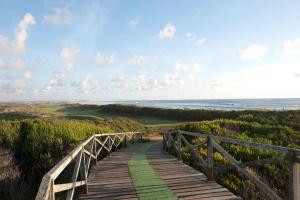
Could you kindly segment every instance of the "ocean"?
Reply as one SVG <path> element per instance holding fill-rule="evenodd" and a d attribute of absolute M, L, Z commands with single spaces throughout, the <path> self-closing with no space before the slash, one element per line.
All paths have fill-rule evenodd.
<path fill-rule="evenodd" d="M 300 98 L 280 98 L 276 99 L 222 99 L 200 100 L 147 100 L 125 101 L 111 101 L 89 102 L 80 102 L 86 104 L 96 104 L 100 105 L 111 104 L 116 104 L 133 105 L 151 107 L 165 108 L 176 109 L 200 109 L 223 110 L 293 110 L 300 109 Z"/>

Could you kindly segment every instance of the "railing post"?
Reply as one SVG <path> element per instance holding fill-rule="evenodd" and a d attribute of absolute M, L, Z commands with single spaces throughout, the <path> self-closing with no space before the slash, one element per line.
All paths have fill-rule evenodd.
<path fill-rule="evenodd" d="M 163 151 L 166 151 L 166 147 L 165 134 L 163 134 Z"/>
<path fill-rule="evenodd" d="M 87 177 L 86 163 L 86 159 L 85 154 L 83 150 L 83 146 L 81 152 L 82 153 L 82 157 L 80 167 L 80 172 L 81 180 L 84 180 L 85 182 L 84 189 L 84 193 L 87 194 L 88 192 Z"/>
<path fill-rule="evenodd" d="M 124 136 L 125 134 L 124 139 L 124 147 L 127 147 L 127 135 L 125 133 Z"/>
<path fill-rule="evenodd" d="M 178 153 L 177 157 L 178 155 L 178 160 L 182 160 L 181 149 L 181 135 L 178 131 L 177 138 L 177 155 Z"/>
<path fill-rule="evenodd" d="M 51 183 L 51 190 L 50 188 L 51 193 L 49 199 L 51 200 L 55 200 L 54 186 L 54 181 L 52 178 Z"/>
<path fill-rule="evenodd" d="M 140 134 L 140 140 L 141 144 L 143 140 L 143 136 L 141 132 Z"/>
<path fill-rule="evenodd" d="M 96 137 L 94 134 L 93 144 L 94 142 L 94 151 L 95 161 L 96 166 L 97 164 L 97 146 Z"/>
<path fill-rule="evenodd" d="M 207 177 L 209 181 L 214 180 L 213 173 L 213 145 L 212 137 L 209 134 L 207 137 Z"/>
<path fill-rule="evenodd" d="M 108 136 L 109 137 L 107 141 L 108 149 L 109 149 L 108 156 L 112 155 L 111 154 L 111 147 L 110 149 L 111 145 L 111 138 L 112 137 Z"/>
<path fill-rule="evenodd" d="M 299 200 L 300 198 L 300 167 L 299 163 L 295 162 L 296 156 L 293 154 L 291 154 L 289 164 L 289 192 L 288 196 L 289 200 Z"/>

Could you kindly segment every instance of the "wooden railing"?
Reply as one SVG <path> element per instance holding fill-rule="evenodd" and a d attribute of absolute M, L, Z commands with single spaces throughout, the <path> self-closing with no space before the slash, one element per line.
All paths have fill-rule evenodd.
<path fill-rule="evenodd" d="M 55 200 L 55 194 L 60 192 L 67 191 L 66 199 L 73 199 L 75 188 L 81 186 L 85 186 L 85 192 L 88 192 L 87 181 L 88 174 L 92 158 L 97 164 L 97 160 L 103 150 L 110 154 L 113 148 L 117 148 L 122 142 L 126 146 L 128 141 L 142 140 L 142 133 L 138 132 L 127 132 L 123 133 L 118 133 L 96 134 L 92 136 L 78 146 L 58 163 L 46 174 L 44 176 L 40 185 L 37 196 L 36 195 L 36 200 Z M 55 181 L 65 168 L 71 164 L 76 158 L 75 164 L 72 175 L 71 181 L 66 183 L 62 183 L 56 184 Z"/>
<path fill-rule="evenodd" d="M 163 138 L 163 147 L 165 151 L 169 151 L 173 147 L 177 154 L 178 159 L 182 161 L 182 156 L 183 152 L 191 152 L 194 157 L 197 161 L 197 164 L 201 166 L 208 178 L 208 180 L 214 180 L 214 173 L 217 173 L 218 169 L 214 166 L 213 151 L 216 150 L 229 160 L 231 165 L 225 168 L 235 168 L 256 185 L 259 190 L 265 194 L 271 199 L 282 199 L 276 192 L 258 178 L 253 171 L 249 170 L 249 166 L 257 166 L 265 164 L 279 163 L 287 160 L 289 166 L 288 199 L 295 200 L 300 200 L 300 173 L 299 169 L 300 159 L 300 151 L 293 148 L 249 142 L 225 137 L 189 132 L 178 130 L 166 132 Z M 240 145 L 247 147 L 258 149 L 271 151 L 280 153 L 280 157 L 269 158 L 246 162 L 242 163 L 236 159 L 221 146 L 218 142 Z M 206 145 L 207 151 L 207 159 L 205 160 L 196 149 L 202 145 Z M 201 137 L 203 141 L 193 144 L 188 141 L 192 137 Z"/>

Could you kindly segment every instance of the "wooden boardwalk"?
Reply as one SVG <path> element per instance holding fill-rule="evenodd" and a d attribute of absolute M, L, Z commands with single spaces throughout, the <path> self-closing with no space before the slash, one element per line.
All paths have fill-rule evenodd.
<path fill-rule="evenodd" d="M 239 198 L 220 185 L 213 181 L 208 181 L 204 174 L 195 170 L 179 161 L 175 158 L 162 152 L 161 142 L 158 142 L 151 147 L 147 152 L 147 159 L 150 165 L 162 180 L 177 197 L 179 199 L 214 199 L 218 200 L 235 199 L 239 199 Z M 128 148 L 124 148 L 112 153 L 110 157 L 98 162 L 98 165 L 92 167 L 88 179 L 88 194 L 82 194 L 77 198 L 82 199 L 118 199 L 122 200 L 129 199 L 139 199 L 135 186 L 129 171 L 128 162 L 135 153 L 143 144 L 137 144 Z M 159 188 L 159 185 L 155 187 L 152 185 L 150 190 L 149 188 L 147 199 L 165 199 L 155 197 L 151 198 L 151 193 L 157 193 L 153 188 Z M 147 192 L 147 188 L 143 189 Z"/>

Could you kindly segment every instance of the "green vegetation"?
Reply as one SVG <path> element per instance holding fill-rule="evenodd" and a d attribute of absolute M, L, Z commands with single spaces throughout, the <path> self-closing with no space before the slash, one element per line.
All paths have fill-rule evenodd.
<path fill-rule="evenodd" d="M 9 199 L 15 198 L 14 194 L 14 190 L 3 192 L 8 184 L 23 191 L 25 199 L 32 198 L 35 194 L 41 178 L 48 170 L 81 141 L 85 139 L 94 133 L 103 132 L 141 131 L 152 132 L 162 132 L 175 127 L 189 131 L 225 136 L 249 141 L 300 148 L 300 110 L 290 111 L 231 111 L 197 110 L 166 109 L 141 107 L 126 105 L 103 105 L 105 106 L 70 104 L 41 104 L 37 105 L 8 105 L 0 107 L 0 160 L 4 148 L 5 155 L 10 155 L 14 157 L 11 161 L 12 168 L 20 171 L 19 176 L 10 180 L 12 176 L 8 174 L 2 177 L 0 172 L 0 196 Z M 236 170 L 230 170 L 225 173 L 218 173 L 216 177 L 218 182 L 247 199 L 264 199 L 264 197 L 251 182 Z M 287 189 L 287 163 L 271 164 L 251 168 L 253 172 L 279 193 L 282 197 L 286 197 Z M 223 147 L 238 160 L 243 162 L 276 156 L 276 153 L 222 143 Z M 228 165 L 229 161 L 218 152 L 214 152 L 215 163 L 221 167 Z M 193 166 L 195 160 L 188 152 L 182 157 Z M 206 146 L 198 149 L 202 156 L 206 157 Z M 189 141 L 194 143 L 200 140 L 188 136 Z"/>
<path fill-rule="evenodd" d="M 47 171 L 67 154 L 71 150 L 81 142 L 90 136 L 97 133 L 110 132 L 139 131 L 145 131 L 144 126 L 136 122 L 123 118 L 116 120 L 85 121 L 73 120 L 51 119 L 30 119 L 9 121 L 5 120 L 0 120 L 0 146 L 11 151 L 15 157 L 15 161 L 21 172 L 16 184 L 14 187 L 19 187 L 19 185 L 30 185 L 30 188 L 20 192 L 24 193 L 23 194 L 22 198 L 27 199 L 33 198 L 36 193 L 42 177 Z M 16 198 L 14 194 L 2 192 L 12 185 L 5 177 L 0 177 L 0 193 L 4 199 Z"/>
<path fill-rule="evenodd" d="M 300 130 L 300 110 L 282 111 L 255 110 L 235 111 L 208 110 L 197 109 L 193 110 L 173 109 L 169 109 L 146 107 L 142 107 L 131 105 L 123 105 L 113 104 L 111 105 L 107 105 L 99 106 L 99 111 L 103 113 L 119 114 L 124 114 L 137 117 L 150 117 L 165 120 L 172 120 L 176 123 L 180 122 L 195 121 L 209 120 L 222 119 L 234 119 L 241 118 L 240 120 L 252 122 L 257 122 L 265 124 L 284 124 L 295 128 L 296 129 Z"/>
<path fill-rule="evenodd" d="M 209 134 L 225 136 L 237 139 L 262 143 L 300 148 L 300 133 L 297 126 L 294 126 L 296 122 L 292 120 L 291 121 L 285 120 L 286 116 L 276 115 L 263 118 L 259 116 L 254 116 L 250 114 L 241 115 L 235 120 L 221 119 L 217 120 L 188 123 L 177 128 L 195 132 L 199 132 Z M 233 169 L 222 173 L 216 173 L 217 181 L 225 186 L 235 193 L 246 199 L 265 199 L 266 197 L 255 187 L 253 183 L 246 178 L 239 172 Z M 252 171 L 274 189 L 281 196 L 287 199 L 288 171 L 288 167 L 286 162 L 278 164 L 268 164 L 256 167 L 251 167 Z M 239 161 L 244 162 L 273 157 L 279 155 L 273 152 L 235 145 L 222 142 L 221 144 L 225 150 L 235 157 Z M 229 161 L 218 152 L 214 152 L 214 157 L 216 167 L 228 166 Z M 185 161 L 193 165 L 195 160 L 189 153 L 185 153 L 184 156 Z M 206 158 L 206 145 L 198 149 L 198 150 L 202 156 Z M 195 143 L 204 139 L 189 137 L 190 142 Z M 288 116 L 287 117 L 291 119 L 294 117 Z"/>
<path fill-rule="evenodd" d="M 74 119 L 79 119 L 98 120 L 110 118 L 111 119 L 117 119 L 121 117 L 126 117 L 128 118 L 147 125 L 164 124 L 176 123 L 178 122 L 174 120 L 162 119 L 160 118 L 143 115 L 132 115 L 132 114 L 128 112 L 129 113 L 116 112 L 118 113 L 106 112 L 105 110 L 101 110 L 102 106 L 92 105 L 67 104 L 39 104 L 35 106 L 41 113 L 50 114 L 54 116 L 65 117 L 65 118 Z"/>

